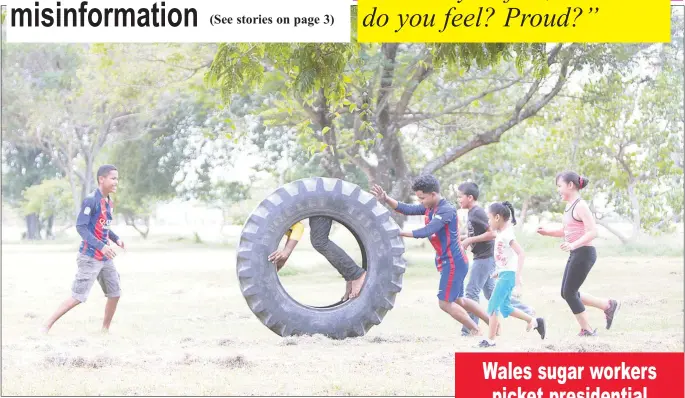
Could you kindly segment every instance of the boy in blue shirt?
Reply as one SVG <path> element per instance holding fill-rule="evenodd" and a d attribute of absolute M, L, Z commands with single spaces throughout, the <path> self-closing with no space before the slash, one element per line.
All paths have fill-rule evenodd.
<path fill-rule="evenodd" d="M 77 272 L 72 287 L 72 295 L 60 305 L 53 315 L 48 319 L 42 329 L 43 333 L 47 333 L 56 321 L 69 311 L 86 300 L 95 281 L 98 281 L 107 299 L 102 329 L 104 333 L 108 331 L 120 297 L 120 278 L 112 260 L 117 255 L 110 245 L 110 240 L 124 249 L 124 242 L 110 229 L 113 205 L 109 195 L 116 192 L 118 181 L 118 171 L 113 165 L 104 165 L 99 168 L 97 174 L 98 188 L 84 199 L 76 222 L 76 228 L 82 239 L 77 258 Z"/>
<path fill-rule="evenodd" d="M 397 212 L 407 215 L 424 215 L 425 227 L 412 231 L 403 231 L 399 234 L 403 237 L 418 238 L 428 238 L 436 251 L 436 267 L 440 275 L 438 294 L 440 308 L 466 327 L 472 335 L 481 335 L 477 324 L 469 317 L 468 312 L 475 314 L 487 324 L 490 320 L 485 310 L 474 301 L 464 297 L 464 282 L 468 269 L 468 261 L 460 243 L 457 225 L 457 209 L 440 195 L 440 183 L 433 175 L 424 175 L 419 177 L 413 182 L 412 189 L 422 203 L 417 205 L 411 205 L 400 202 L 388 196 L 384 190 L 376 184 L 371 191 L 381 203 L 387 204 Z"/>

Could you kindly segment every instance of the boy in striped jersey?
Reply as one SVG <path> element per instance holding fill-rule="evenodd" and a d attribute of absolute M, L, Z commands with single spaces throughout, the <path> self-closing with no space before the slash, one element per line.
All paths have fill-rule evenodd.
<path fill-rule="evenodd" d="M 104 165 L 99 168 L 97 174 L 98 188 L 84 199 L 76 222 L 76 228 L 82 240 L 77 257 L 77 272 L 72 287 L 72 296 L 63 302 L 52 316 L 48 319 L 43 327 L 42 332 L 47 333 L 57 320 L 77 305 L 86 301 L 94 282 L 98 281 L 107 299 L 102 329 L 103 333 L 108 331 L 120 297 L 120 278 L 112 260 L 117 255 L 110 245 L 110 241 L 124 249 L 124 243 L 110 228 L 112 217 L 112 202 L 109 195 L 116 192 L 118 181 L 118 171 L 113 165 Z"/>
<path fill-rule="evenodd" d="M 457 212 L 455 207 L 444 199 L 440 193 L 440 185 L 437 179 L 431 175 L 424 175 L 419 177 L 414 182 L 412 188 L 422 204 L 411 205 L 400 202 L 388 196 L 384 190 L 377 185 L 373 187 L 372 192 L 380 202 L 388 204 L 393 210 L 406 215 L 424 215 L 425 227 L 412 231 L 403 231 L 399 234 L 404 237 L 417 238 L 428 238 L 436 251 L 436 267 L 440 275 L 439 289 L 437 294 L 440 308 L 469 329 L 472 335 L 481 335 L 477 324 L 469 317 L 467 311 L 473 313 L 488 324 L 489 318 L 485 310 L 474 301 L 464 296 L 464 280 L 468 270 L 468 261 L 460 243 L 457 225 Z"/>

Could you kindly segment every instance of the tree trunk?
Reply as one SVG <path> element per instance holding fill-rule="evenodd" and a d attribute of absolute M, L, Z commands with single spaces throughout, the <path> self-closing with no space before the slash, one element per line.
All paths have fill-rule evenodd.
<path fill-rule="evenodd" d="M 370 184 L 378 184 L 384 188 L 390 196 L 399 201 L 408 202 L 411 196 L 411 170 L 405 158 L 398 135 L 399 128 L 396 122 L 392 117 L 390 108 L 391 104 L 390 99 L 394 90 L 396 59 L 399 45 L 395 43 L 384 43 L 382 47 L 383 59 L 379 92 L 376 105 L 374 128 L 382 136 L 373 150 L 378 158 L 378 165 L 369 181 Z M 407 216 L 392 211 L 392 217 L 402 228 Z M 395 115 L 396 119 L 402 115 Z"/>
<path fill-rule="evenodd" d="M 46 231 L 46 239 L 54 239 L 53 227 L 54 225 L 54 215 L 52 215 L 48 218 L 47 222 Z"/>
<path fill-rule="evenodd" d="M 630 201 L 631 202 L 632 218 L 632 234 L 629 240 L 637 240 L 641 233 L 641 216 L 639 200 L 636 192 L 635 191 L 635 179 L 631 177 L 627 187 Z"/>
<path fill-rule="evenodd" d="M 81 206 L 82 202 L 82 198 L 80 198 L 76 182 L 74 173 L 67 173 L 71 189 L 74 205 L 74 217 L 77 217 L 80 211 Z"/>
<path fill-rule="evenodd" d="M 83 181 L 81 196 L 81 201 L 83 201 L 88 194 L 94 190 L 96 185 L 95 182 L 95 177 L 93 171 L 93 159 L 87 154 L 85 157 L 86 167 L 85 165 L 84 175 L 85 181 Z"/>
<path fill-rule="evenodd" d="M 231 213 L 230 209 L 226 207 L 222 207 L 222 220 L 220 229 L 219 234 L 223 234 L 223 229 L 224 231 L 225 226 L 231 224 L 230 217 Z M 280 187 L 284 185 L 284 183 L 280 183 Z M 280 174 L 283 175 L 283 173 Z"/>
<path fill-rule="evenodd" d="M 144 230 L 140 228 L 136 224 L 135 219 L 135 215 L 127 212 L 123 214 L 126 225 L 133 227 L 141 236 L 145 240 L 146 240 L 150 230 L 149 225 L 149 216 L 144 217 L 144 224 L 145 228 Z"/>
<path fill-rule="evenodd" d="M 519 222 L 519 226 L 522 227 L 525 223 L 526 217 L 528 213 L 530 202 L 530 196 L 528 196 L 524 200 L 519 218 L 517 221 Z"/>
<path fill-rule="evenodd" d="M 30 240 L 41 240 L 41 228 L 39 216 L 35 213 L 31 213 L 25 217 L 26 225 L 27 230 L 25 234 L 25 239 Z"/>
<path fill-rule="evenodd" d="M 627 244 L 631 242 L 631 238 L 626 236 L 617 229 L 612 226 L 607 222 L 603 220 L 597 220 L 596 222 L 597 224 L 602 226 L 615 236 L 618 237 L 622 244 Z"/>
<path fill-rule="evenodd" d="M 146 240 L 148 236 L 150 229 L 149 220 L 150 222 L 150 218 L 151 217 L 147 216 L 144 218 L 145 232 L 139 231 L 141 234 L 144 240 Z"/>

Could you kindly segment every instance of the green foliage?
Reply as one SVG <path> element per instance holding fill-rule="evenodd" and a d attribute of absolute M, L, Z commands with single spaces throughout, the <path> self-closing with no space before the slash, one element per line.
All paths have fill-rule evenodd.
<path fill-rule="evenodd" d="M 505 62 L 514 62 L 519 73 L 523 73 L 526 65 L 531 64 L 535 66 L 533 76 L 541 76 L 549 73 L 549 67 L 547 63 L 546 43 L 462 43 L 458 44 L 446 43 L 436 43 L 427 45 L 433 56 L 435 67 L 456 66 L 463 68 L 467 71 L 474 67 L 481 69 L 487 68 Z"/>
<path fill-rule="evenodd" d="M 670 45 L 636 46 L 629 45 L 615 46 L 598 51 L 592 50 L 589 55 L 598 66 L 583 86 L 580 94 L 567 91 L 527 123 L 518 125 L 496 145 L 475 149 L 438 173 L 454 199 L 459 183 L 469 180 L 478 183 L 482 191 L 481 201 L 510 200 L 520 211 L 526 204 L 535 213 L 550 211 L 557 215 L 563 205 L 557 195 L 554 180 L 557 173 L 566 170 L 574 170 L 590 178 L 591 182 L 582 195 L 591 201 L 600 222 L 615 220 L 617 215 L 635 222 L 638 231 L 654 232 L 658 231 L 669 232 L 682 217 L 683 194 L 682 190 L 683 166 L 682 155 L 683 137 L 683 112 L 682 29 L 677 34 Z M 682 18 L 674 18 L 674 25 L 682 24 Z"/>
<path fill-rule="evenodd" d="M 310 160 L 305 162 L 302 158 L 298 163 L 287 170 L 284 178 L 286 182 L 296 181 L 295 180 L 317 176 L 326 176 L 326 171 L 321 167 L 320 162 L 321 156 L 318 154 L 310 158 Z M 353 165 L 349 164 L 345 166 L 345 172 L 346 180 L 358 185 L 363 189 L 370 189 L 366 175 L 358 168 Z"/>
<path fill-rule="evenodd" d="M 539 114 L 562 88 L 575 71 L 584 69 L 591 73 L 621 67 L 645 46 L 517 44 L 370 44 L 353 42 L 345 45 L 293 44 L 221 44 L 204 80 L 211 86 L 219 88 L 222 98 L 230 104 L 242 97 L 238 94 L 249 92 L 263 99 L 262 105 L 252 109 L 259 118 L 259 126 L 246 132 L 276 170 L 293 170 L 294 165 L 314 173 L 307 165 L 310 158 L 325 175 L 350 179 L 364 174 L 368 182 L 379 183 L 399 198 L 405 199 L 409 194 L 407 181 L 414 175 L 424 172 L 439 172 L 447 179 L 454 178 L 443 168 L 476 148 L 497 143 L 513 128 L 512 134 L 524 134 L 525 130 L 516 127 Z M 531 135 L 510 142 L 513 150 L 507 152 L 498 147 L 496 156 L 516 165 L 516 172 L 532 177 L 525 180 L 503 177 L 496 169 L 510 171 L 512 167 L 484 160 L 481 164 L 487 170 L 478 177 L 495 194 L 502 193 L 511 198 L 511 190 L 516 189 L 515 200 L 526 201 L 537 209 L 553 209 L 559 206 L 550 187 L 547 172 L 534 174 L 540 168 L 555 168 L 554 157 L 545 160 L 539 156 L 546 148 L 527 149 L 525 142 Z M 541 131 L 534 137 L 551 146 L 548 136 Z M 517 166 L 522 160 L 528 161 L 528 165 Z M 462 178 L 464 167 L 457 167 Z"/>
<path fill-rule="evenodd" d="M 120 180 L 116 196 L 116 209 L 117 213 L 123 214 L 128 224 L 135 226 L 136 222 L 146 224 L 153 212 L 156 205 L 175 196 L 175 192 L 172 184 L 174 176 L 180 166 L 180 160 L 177 152 L 173 151 L 174 142 L 167 137 L 161 136 L 156 139 L 152 137 L 139 140 L 120 143 L 111 152 L 111 163 L 117 165 Z M 142 235 L 147 236 L 148 229 Z"/>
<path fill-rule="evenodd" d="M 24 200 L 22 206 L 22 210 L 25 215 L 32 214 L 38 214 L 41 219 L 46 219 L 52 217 L 61 220 L 67 220 L 71 217 L 72 199 L 70 185 L 65 179 L 45 179 L 40 184 L 31 186 L 25 190 L 23 194 Z"/>
<path fill-rule="evenodd" d="M 582 99 L 567 108 L 562 128 L 557 135 L 558 141 L 573 149 L 574 158 L 570 165 L 590 178 L 594 193 L 604 193 L 607 203 L 600 212 L 609 215 L 613 213 L 631 221 L 634 228 L 631 238 L 635 239 L 640 232 L 672 231 L 675 221 L 681 220 L 683 196 L 682 187 L 683 173 L 681 157 L 683 144 L 683 57 L 682 36 L 668 45 L 655 45 L 626 61 L 623 69 L 600 77 L 585 85 Z M 638 62 L 642 65 L 651 65 L 653 69 L 634 67 Z M 592 192 L 584 192 L 584 196 L 593 197 Z"/>
<path fill-rule="evenodd" d="M 348 93 L 349 88 L 344 79 L 339 78 L 345 73 L 349 63 L 358 60 L 364 60 L 365 53 L 372 52 L 378 45 L 361 44 L 354 42 L 349 44 L 329 43 L 313 44 L 309 43 L 271 44 L 247 43 L 224 43 L 220 44 L 211 67 L 206 76 L 206 82 L 212 86 L 220 87 L 223 98 L 228 101 L 233 95 L 249 89 L 259 87 L 268 79 L 267 75 L 273 72 L 280 73 L 291 78 L 287 85 L 287 89 L 292 91 L 295 96 L 305 96 L 312 92 L 321 90 L 324 96 L 333 102 L 342 101 Z M 526 62 L 533 62 L 536 66 L 536 73 L 542 74 L 547 71 L 545 44 L 443 44 L 437 43 L 414 46 L 431 54 L 431 61 L 439 68 L 446 66 L 458 66 L 467 69 L 474 65 L 480 68 L 496 65 L 503 61 L 514 60 L 521 70 Z"/>
<path fill-rule="evenodd" d="M 62 175 L 52 163 L 50 157 L 42 149 L 18 145 L 8 141 L 3 141 L 3 165 L 2 186 L 3 198 L 12 204 L 17 205 L 22 201 L 24 190 L 31 186 L 40 184 L 45 179 L 58 178 Z"/>
<path fill-rule="evenodd" d="M 204 172 L 199 175 L 200 182 L 192 192 L 191 195 L 195 198 L 213 207 L 221 209 L 227 208 L 231 205 L 245 200 L 251 198 L 249 193 L 251 185 L 243 182 L 235 181 L 212 181 L 209 176 L 208 170 L 205 163 L 202 168 Z"/>
<path fill-rule="evenodd" d="M 258 127 L 249 130 L 248 135 L 275 168 L 291 170 L 297 165 L 308 172 L 351 179 L 365 176 L 367 186 L 370 181 L 380 182 L 391 190 L 395 181 L 401 181 L 425 165 L 426 160 L 459 143 L 476 139 L 475 134 L 488 130 L 512 117 L 511 107 L 528 88 L 524 78 L 545 75 L 548 65 L 546 47 L 537 45 L 508 45 L 370 44 L 353 43 L 348 45 L 301 45 L 221 44 L 207 77 L 206 82 L 221 89 L 222 98 L 231 104 L 242 97 L 236 94 L 260 88 L 256 95 L 265 99 L 253 112 L 259 116 Z M 406 136 L 408 126 L 417 127 L 417 136 Z M 533 92 L 526 99 L 532 103 L 540 97 Z M 316 164 L 318 171 L 306 166 L 311 159 Z M 415 147 L 415 142 L 427 142 L 427 148 Z M 515 62 L 527 69 L 519 75 Z"/>
<path fill-rule="evenodd" d="M 341 100 L 345 94 L 345 84 L 339 78 L 349 58 L 353 56 L 354 45 L 334 43 L 313 44 L 309 43 L 268 44 L 250 43 L 221 43 L 218 48 L 212 64 L 206 76 L 206 82 L 211 86 L 218 86 L 224 99 L 230 99 L 234 94 L 238 94 L 260 86 L 266 81 L 268 72 L 264 69 L 292 77 L 287 83 L 287 89 L 299 93 L 322 90 L 325 95 L 333 100 Z"/>
<path fill-rule="evenodd" d="M 213 50 L 204 45 L 170 45 L 166 46 L 107 44 L 37 45 L 7 44 L 7 66 L 3 90 L 7 93 L 9 101 L 3 101 L 3 116 L 7 114 L 7 138 L 31 147 L 40 148 L 50 155 L 54 164 L 79 185 L 74 202 L 79 203 L 83 195 L 94 188 L 94 168 L 107 146 L 123 141 L 136 140 L 149 131 L 154 131 L 162 118 L 160 114 L 175 113 L 178 103 L 168 98 L 177 94 L 179 85 L 183 91 L 195 92 L 203 101 L 202 91 L 197 89 L 199 81 L 197 72 L 207 66 Z M 183 57 L 178 54 L 180 50 L 196 50 Z M 201 112 L 197 112 L 197 117 L 202 117 Z"/>
<path fill-rule="evenodd" d="M 448 189 L 447 193 L 452 200 L 456 200 L 458 187 L 461 183 L 469 181 L 474 182 L 479 186 L 480 194 L 479 201 L 483 204 L 495 201 L 510 201 L 519 212 L 526 206 L 526 215 L 539 214 L 546 211 L 559 212 L 564 207 L 556 191 L 554 179 L 568 152 L 558 146 L 554 137 L 556 131 L 533 127 L 520 126 L 495 145 L 479 148 L 458 159 L 438 174 Z"/>

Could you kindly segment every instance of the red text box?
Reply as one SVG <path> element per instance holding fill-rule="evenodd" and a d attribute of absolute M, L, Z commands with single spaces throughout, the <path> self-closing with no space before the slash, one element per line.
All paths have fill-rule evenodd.
<path fill-rule="evenodd" d="M 684 367 L 685 357 L 683 353 L 634 353 L 456 353 L 455 358 L 455 398 L 685 398 Z"/>

